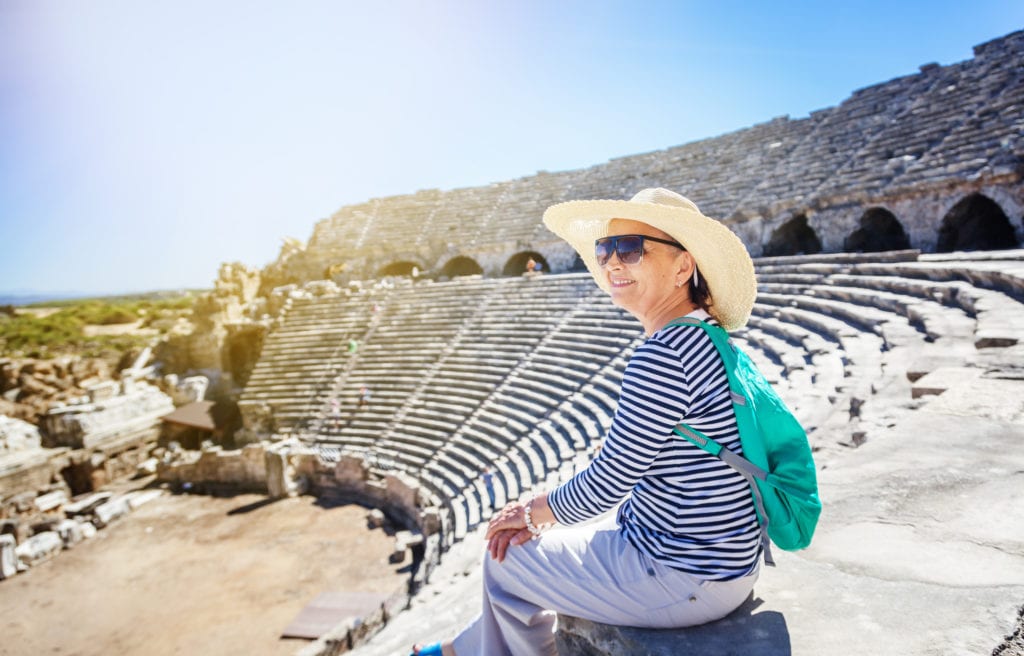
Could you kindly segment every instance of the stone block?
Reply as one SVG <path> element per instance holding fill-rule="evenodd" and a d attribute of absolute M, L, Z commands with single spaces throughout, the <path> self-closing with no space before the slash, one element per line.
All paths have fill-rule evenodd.
<path fill-rule="evenodd" d="M 37 510 L 41 512 L 47 512 L 58 509 L 68 501 L 67 495 L 61 490 L 57 490 L 46 494 L 41 495 L 34 500 L 34 504 Z"/>
<path fill-rule="evenodd" d="M 915 381 L 912 386 L 912 398 L 916 399 L 928 395 L 937 395 L 941 394 L 954 385 L 980 377 L 983 372 L 979 369 L 967 367 L 941 367 Z"/>
<path fill-rule="evenodd" d="M 392 554 L 389 557 L 389 562 L 394 564 L 403 562 L 406 554 L 410 547 L 423 544 L 423 535 L 417 532 L 407 530 L 399 531 L 395 534 L 394 547 Z"/>
<path fill-rule="evenodd" d="M 97 534 L 97 530 L 94 524 L 90 521 L 86 521 L 81 523 L 80 527 L 82 532 L 82 537 L 87 540 L 93 538 Z"/>
<path fill-rule="evenodd" d="M 136 468 L 136 475 L 141 477 L 156 474 L 159 461 L 157 458 L 149 458 L 139 463 Z"/>
<path fill-rule="evenodd" d="M 656 656 L 674 656 L 678 654 L 756 654 L 760 656 L 779 656 L 791 654 L 790 639 L 784 616 L 776 611 L 757 611 L 761 601 L 749 598 L 737 610 L 720 620 L 697 626 L 677 629 L 648 629 L 608 625 L 559 614 L 557 623 L 556 642 L 559 654 L 578 654 L 592 656 L 630 656 L 637 654 Z"/>
<path fill-rule="evenodd" d="M 339 460 L 335 466 L 334 473 L 335 480 L 340 484 L 344 486 L 356 484 L 360 484 L 366 481 L 368 476 L 365 464 L 362 458 L 355 456 L 343 455 Z"/>
<path fill-rule="evenodd" d="M 130 509 L 134 510 L 141 506 L 154 500 L 162 495 L 162 490 L 139 490 L 127 494 L 126 497 Z"/>
<path fill-rule="evenodd" d="M 285 454 L 279 452 L 268 450 L 265 454 L 265 463 L 267 475 L 267 485 L 268 495 L 272 498 L 282 498 L 288 496 L 289 485 L 288 484 L 288 472 L 287 459 Z"/>
<path fill-rule="evenodd" d="M 907 367 L 906 374 L 908 380 L 913 383 L 928 374 L 940 368 L 963 365 L 965 358 L 952 355 L 931 356 L 923 356 L 915 358 Z"/>
<path fill-rule="evenodd" d="M 9 534 L 0 534 L 0 581 L 12 577 L 18 572 L 18 560 L 16 552 L 16 542 L 14 536 Z"/>
<path fill-rule="evenodd" d="M 384 525 L 386 518 L 385 514 L 380 509 L 372 509 L 367 514 L 367 524 L 370 529 L 379 528 Z"/>
<path fill-rule="evenodd" d="M 422 544 L 423 542 L 423 535 L 417 532 L 406 530 L 398 531 L 395 535 L 396 546 L 406 549 L 412 546 Z"/>
<path fill-rule="evenodd" d="M 440 531 L 441 525 L 440 513 L 437 507 L 431 507 L 423 510 L 420 515 L 422 531 L 427 535 L 434 535 Z"/>
<path fill-rule="evenodd" d="M 53 531 L 36 534 L 17 547 L 15 551 L 18 559 L 24 566 L 30 567 L 45 561 L 57 554 L 64 548 L 64 544 L 59 534 Z"/>
<path fill-rule="evenodd" d="M 67 516 L 71 517 L 89 514 L 93 512 L 97 507 L 107 502 L 113 495 L 109 492 L 96 492 L 64 506 L 64 511 Z"/>
<path fill-rule="evenodd" d="M 84 537 L 81 524 L 77 521 L 72 519 L 64 519 L 56 526 L 56 531 L 61 538 L 65 549 L 70 549 L 78 543 L 82 541 Z"/>
<path fill-rule="evenodd" d="M 98 528 L 104 528 L 112 522 L 128 514 L 131 510 L 127 498 L 123 497 L 118 497 L 107 502 L 97 507 L 94 512 L 94 522 Z"/>

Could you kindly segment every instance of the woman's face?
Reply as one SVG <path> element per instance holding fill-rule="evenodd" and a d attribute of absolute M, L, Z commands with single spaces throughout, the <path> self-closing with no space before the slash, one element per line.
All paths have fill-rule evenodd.
<path fill-rule="evenodd" d="M 606 279 L 612 301 L 635 316 L 651 332 L 662 326 L 655 324 L 668 314 L 665 323 L 676 317 L 681 305 L 689 300 L 683 288 L 676 287 L 676 281 L 687 281 L 692 271 L 692 257 L 686 252 L 672 245 L 644 240 L 642 260 L 638 263 L 630 265 L 621 262 L 617 253 L 613 253 L 601 271 Z M 608 236 L 637 234 L 673 241 L 672 237 L 660 230 L 642 222 L 626 219 L 612 219 L 609 225 Z"/>

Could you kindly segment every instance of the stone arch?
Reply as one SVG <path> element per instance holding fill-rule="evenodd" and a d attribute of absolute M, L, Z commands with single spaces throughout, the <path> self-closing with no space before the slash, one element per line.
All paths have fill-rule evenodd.
<path fill-rule="evenodd" d="M 1007 216 L 1000 206 L 985 195 L 973 192 L 954 205 L 945 216 L 941 223 L 936 248 L 936 252 L 948 252 L 960 250 L 994 250 L 1014 248 L 1019 244 L 1013 228 Z"/>
<path fill-rule="evenodd" d="M 516 276 L 527 272 L 527 267 L 528 263 L 531 259 L 542 268 L 538 269 L 541 272 L 551 273 L 551 268 L 545 257 L 536 251 L 522 251 L 511 256 L 507 261 L 503 269 L 502 275 L 507 276 Z"/>
<path fill-rule="evenodd" d="M 447 262 L 441 271 L 441 277 L 453 278 L 459 276 L 478 275 L 483 273 L 483 269 L 477 261 L 472 258 L 465 256 L 456 256 Z"/>
<path fill-rule="evenodd" d="M 859 222 L 860 227 L 849 235 L 844 242 L 844 250 L 848 252 L 877 252 L 906 249 L 910 248 L 910 242 L 902 224 L 893 213 L 883 207 L 872 207 L 865 211 Z"/>
<path fill-rule="evenodd" d="M 418 263 L 406 260 L 392 262 L 380 268 L 378 272 L 378 277 L 398 276 L 417 277 L 423 269 Z"/>
<path fill-rule="evenodd" d="M 764 245 L 763 256 L 778 256 L 819 253 L 822 249 L 821 242 L 814 230 L 809 225 L 806 214 L 799 214 L 774 230 L 768 243 Z"/>

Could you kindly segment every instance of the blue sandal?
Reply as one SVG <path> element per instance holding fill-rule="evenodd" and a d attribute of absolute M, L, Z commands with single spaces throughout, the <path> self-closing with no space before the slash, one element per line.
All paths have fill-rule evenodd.
<path fill-rule="evenodd" d="M 417 649 L 415 645 L 410 653 L 410 656 L 442 656 L 443 653 L 440 642 L 436 642 Z"/>

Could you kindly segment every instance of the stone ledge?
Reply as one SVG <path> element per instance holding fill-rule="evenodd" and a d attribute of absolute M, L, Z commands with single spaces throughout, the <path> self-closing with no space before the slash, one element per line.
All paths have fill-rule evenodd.
<path fill-rule="evenodd" d="M 586 656 L 633 656 L 640 654 L 655 656 L 671 656 L 682 654 L 722 655 L 729 654 L 757 654 L 761 656 L 788 656 L 792 653 L 789 632 L 785 618 L 780 612 L 768 610 L 756 612 L 764 601 L 751 595 L 738 609 L 723 619 L 703 625 L 681 629 L 648 629 L 608 625 L 559 614 L 556 641 L 559 653 Z"/>

